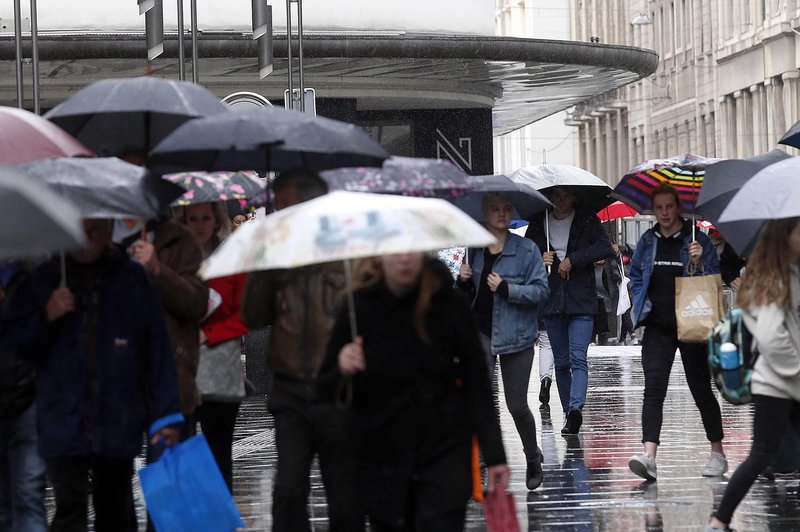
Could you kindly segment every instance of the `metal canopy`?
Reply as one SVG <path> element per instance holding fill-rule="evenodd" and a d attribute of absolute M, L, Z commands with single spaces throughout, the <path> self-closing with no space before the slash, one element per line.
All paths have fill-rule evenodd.
<path fill-rule="evenodd" d="M 622 46 L 566 41 L 456 35 L 426 35 L 399 33 L 306 33 L 304 44 L 306 86 L 314 87 L 321 98 L 354 98 L 359 109 L 458 108 L 472 107 L 493 108 L 494 135 L 502 135 L 600 94 L 650 75 L 657 68 L 658 56 L 654 51 Z M 141 76 L 146 69 L 144 36 L 140 34 L 62 34 L 41 34 L 39 38 L 43 107 L 51 107 L 85 84 L 105 77 Z M 282 99 L 286 83 L 286 39 L 275 35 L 275 71 L 264 80 L 258 81 L 257 44 L 246 33 L 203 33 L 198 48 L 203 65 L 200 82 L 221 96 L 237 90 L 251 90 L 272 99 Z M 0 74 L 0 104 L 13 105 L 15 92 L 13 70 L 14 38 L 0 37 Z M 152 75 L 177 78 L 178 36 L 166 35 L 164 54 L 152 63 Z"/>

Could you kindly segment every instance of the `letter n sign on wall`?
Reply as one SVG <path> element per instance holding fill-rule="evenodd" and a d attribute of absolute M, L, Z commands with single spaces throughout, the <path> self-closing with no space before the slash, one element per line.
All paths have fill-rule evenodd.
<path fill-rule="evenodd" d="M 428 110 L 416 113 L 414 123 L 415 156 L 447 159 L 467 173 L 474 175 L 485 175 L 493 173 L 493 147 L 491 109 L 454 109 L 450 110 Z"/>

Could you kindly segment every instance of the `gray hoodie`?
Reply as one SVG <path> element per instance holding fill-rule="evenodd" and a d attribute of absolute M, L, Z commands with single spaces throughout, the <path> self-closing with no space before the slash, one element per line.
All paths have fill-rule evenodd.
<path fill-rule="evenodd" d="M 787 307 L 779 307 L 774 304 L 765 305 L 747 309 L 744 316 L 747 327 L 752 331 L 755 345 L 761 354 L 755 363 L 751 386 L 753 394 L 757 394 L 800 401 L 800 273 L 796 264 L 791 267 L 790 277 L 791 291 L 791 304 Z"/>

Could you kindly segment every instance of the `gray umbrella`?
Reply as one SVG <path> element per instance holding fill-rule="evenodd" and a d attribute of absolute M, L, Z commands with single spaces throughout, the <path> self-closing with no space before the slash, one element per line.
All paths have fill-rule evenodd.
<path fill-rule="evenodd" d="M 171 134 L 152 151 L 148 164 L 160 172 L 187 170 L 224 171 L 252 170 L 261 171 L 280 171 L 298 168 L 320 170 L 350 166 L 380 166 L 390 155 L 360 128 L 349 123 L 276 108 L 266 108 L 246 113 L 227 113 L 189 121 Z"/>
<path fill-rule="evenodd" d="M 229 108 L 207 89 L 197 84 L 151 77 L 107 79 L 93 83 L 82 89 L 44 116 L 75 137 L 97 154 L 105 156 L 115 156 L 130 152 L 148 152 L 159 142 L 184 122 L 193 118 L 229 112 Z"/>
<path fill-rule="evenodd" d="M 57 158 L 37 161 L 21 165 L 17 167 L 35 181 L 45 185 L 62 197 L 69 199 L 75 204 L 83 218 L 138 218 L 149 219 L 158 218 L 170 202 L 186 191 L 182 188 L 152 175 L 145 168 L 124 162 L 116 158 Z"/>
<path fill-rule="evenodd" d="M 85 246 L 86 242 L 79 210 L 67 200 L 54 193 L 45 187 L 33 182 L 18 168 L 2 165 L 0 169 L 0 210 L 3 214 L 4 221 L 0 226 L 0 260 L 35 256 L 63 249 L 77 249 Z"/>
<path fill-rule="evenodd" d="M 739 255 L 746 256 L 751 252 L 763 224 L 762 220 L 747 220 L 724 223 L 720 222 L 720 216 L 733 197 L 747 181 L 760 171 L 770 165 L 790 157 L 785 152 L 776 149 L 766 153 L 743 159 L 733 159 L 721 161 L 707 166 L 705 170 L 705 175 L 696 206 L 706 220 L 711 221 Z"/>
<path fill-rule="evenodd" d="M 800 216 L 800 157 L 791 157 L 768 166 L 756 174 L 744 184 L 731 200 L 720 216 L 720 222 L 724 223 L 745 220 L 769 220 L 796 217 Z"/>
<path fill-rule="evenodd" d="M 511 180 L 507 175 L 501 175 L 475 176 L 469 180 L 472 191 L 453 200 L 454 204 L 478 221 L 484 221 L 482 206 L 483 197 L 486 193 L 495 192 L 503 193 L 509 197 L 516 212 L 514 218 L 526 218 L 553 206 L 551 202 L 541 193 L 529 185 Z"/>

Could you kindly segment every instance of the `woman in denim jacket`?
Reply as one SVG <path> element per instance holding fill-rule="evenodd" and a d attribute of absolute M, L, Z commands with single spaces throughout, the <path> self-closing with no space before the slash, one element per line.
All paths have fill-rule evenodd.
<path fill-rule="evenodd" d="M 481 341 L 489 359 L 490 373 L 494 374 L 495 359 L 499 357 L 507 405 L 522 441 L 527 461 L 526 485 L 531 491 L 542 483 L 542 454 L 537 444 L 535 419 L 527 403 L 527 394 L 534 355 L 533 347 L 538 331 L 538 305 L 547 299 L 549 290 L 541 254 L 534 243 L 507 231 L 513 210 L 509 197 L 498 193 L 487 193 L 483 200 L 483 211 L 487 228 L 497 239 L 497 244 L 474 252 L 471 266 L 464 263 L 459 272 L 458 286 L 472 294 L 472 306 L 478 323 Z"/>
<path fill-rule="evenodd" d="M 711 445 L 711 454 L 702 476 L 722 476 L 728 468 L 722 445 L 723 434 L 720 407 L 712 391 L 710 372 L 706 359 L 706 347 L 704 343 L 687 343 L 678 341 L 675 308 L 675 278 L 685 275 L 691 260 L 698 271 L 705 274 L 719 274 L 719 263 L 713 245 L 704 233 L 698 232 L 694 242 L 691 223 L 682 218 L 680 200 L 674 187 L 664 184 L 653 190 L 652 205 L 658 223 L 640 238 L 631 261 L 630 285 L 633 296 L 633 327 L 646 326 L 642 342 L 642 363 L 645 379 L 645 386 L 642 413 L 642 425 L 644 453 L 630 457 L 629 467 L 636 474 L 650 481 L 656 480 L 657 474 L 655 458 L 663 419 L 663 405 L 675 352 L 679 348 L 688 385 L 700 413 L 707 437 Z"/>

